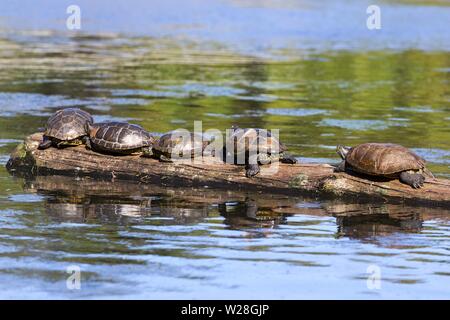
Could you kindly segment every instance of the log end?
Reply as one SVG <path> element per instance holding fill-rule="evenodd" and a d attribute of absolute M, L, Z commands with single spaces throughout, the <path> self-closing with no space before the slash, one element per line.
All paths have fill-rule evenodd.
<path fill-rule="evenodd" d="M 35 149 L 36 151 L 41 140 L 43 135 L 42 133 L 34 133 L 26 138 L 26 139 L 15 148 L 11 154 L 6 166 L 7 169 L 12 172 L 23 169 L 29 171 L 29 168 L 35 168 L 35 159 L 33 155 Z"/>

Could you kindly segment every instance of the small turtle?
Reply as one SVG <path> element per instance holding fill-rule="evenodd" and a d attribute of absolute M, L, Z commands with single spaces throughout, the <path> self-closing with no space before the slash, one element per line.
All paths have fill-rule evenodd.
<path fill-rule="evenodd" d="M 414 188 L 418 188 L 422 187 L 426 176 L 434 178 L 432 174 L 425 166 L 426 161 L 406 148 L 396 144 L 372 143 L 363 143 L 352 148 L 341 145 L 337 146 L 337 152 L 344 161 L 335 169 L 338 171 L 352 171 L 373 176 L 380 176 L 393 179 L 398 179 L 402 182 L 409 185 Z"/>
<path fill-rule="evenodd" d="M 201 157 L 205 148 L 209 143 L 201 134 L 193 133 L 188 133 L 184 131 L 178 131 L 176 130 L 165 134 L 155 143 L 152 150 L 155 157 L 164 162 L 172 162 L 176 158 L 187 159 L 185 158 Z"/>
<path fill-rule="evenodd" d="M 113 154 L 126 154 L 141 153 L 147 156 L 151 156 L 152 152 L 151 149 L 156 140 L 152 135 L 140 126 L 123 122 L 103 122 L 105 123 L 87 124 L 87 130 L 89 139 L 87 139 L 86 144 L 88 148 L 97 151 Z"/>
<path fill-rule="evenodd" d="M 39 149 L 46 149 L 52 146 L 59 148 L 70 146 L 76 146 L 83 143 L 87 134 L 86 128 L 86 124 L 93 124 L 93 118 L 89 113 L 78 108 L 67 108 L 56 111 L 56 113 L 49 118 L 47 123 L 46 130 L 43 137 L 43 141 L 38 146 Z"/>
<path fill-rule="evenodd" d="M 226 144 L 224 156 L 228 158 L 230 151 L 234 149 L 234 157 L 244 159 L 247 177 L 252 177 L 258 174 L 260 170 L 259 164 L 266 164 L 275 161 L 279 161 L 283 163 L 293 164 L 297 163 L 297 159 L 287 153 L 287 147 L 271 134 L 273 133 L 264 129 L 254 128 L 245 128 L 245 129 L 234 126 L 233 125 L 231 134 Z M 236 159 L 233 159 L 233 163 L 238 164 L 244 164 L 242 163 L 236 163 Z"/>

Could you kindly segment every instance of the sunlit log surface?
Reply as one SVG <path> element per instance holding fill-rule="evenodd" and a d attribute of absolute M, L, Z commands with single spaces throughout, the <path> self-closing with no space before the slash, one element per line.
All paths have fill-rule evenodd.
<path fill-rule="evenodd" d="M 143 184 L 152 184 L 160 186 L 193 187 L 220 189 L 256 191 L 271 194 L 306 195 L 312 197 L 350 198 L 367 199 L 373 201 L 400 202 L 450 207 L 450 181 L 445 179 L 427 180 L 423 188 L 416 190 L 395 180 L 373 180 L 344 173 L 334 173 L 331 165 L 323 164 L 303 163 L 295 165 L 280 164 L 278 172 L 274 173 L 270 172 L 268 168 L 263 166 L 260 175 L 250 179 L 245 177 L 243 167 L 227 164 L 184 164 L 164 163 L 159 161 L 138 156 L 113 156 L 98 153 L 88 150 L 83 146 L 59 150 L 54 148 L 39 151 L 37 147 L 42 138 L 42 133 L 37 133 L 30 136 L 14 150 L 7 165 L 8 170 L 13 173 L 19 171 L 31 174 L 53 174 L 77 176 L 88 176 L 113 180 L 119 180 L 126 179 L 139 181 Z"/>

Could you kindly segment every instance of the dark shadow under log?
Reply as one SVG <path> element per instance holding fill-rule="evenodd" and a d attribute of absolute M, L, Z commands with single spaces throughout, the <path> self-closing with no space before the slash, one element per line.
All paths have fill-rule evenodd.
<path fill-rule="evenodd" d="M 84 146 L 62 149 L 51 148 L 39 151 L 37 147 L 42 138 L 42 133 L 37 133 L 30 136 L 16 148 L 6 166 L 11 173 L 20 172 L 32 175 L 41 175 L 52 174 L 76 176 L 89 176 L 112 180 L 116 179 L 135 180 L 147 184 L 156 184 L 160 186 L 203 187 L 233 190 L 246 190 L 272 194 L 307 195 L 311 197 L 346 198 L 355 198 L 373 201 L 398 202 L 431 206 L 450 207 L 450 181 L 445 179 L 427 180 L 421 189 L 414 189 L 395 180 L 389 181 L 376 181 L 363 177 L 352 176 L 346 173 L 333 173 L 333 166 L 326 164 L 303 163 L 294 165 L 284 164 L 279 164 L 279 170 L 275 173 L 270 172 L 269 168 L 263 166 L 259 175 L 250 179 L 245 177 L 244 167 L 220 163 L 210 164 L 187 164 L 165 163 L 152 159 L 135 156 L 118 156 L 106 155 L 87 150 Z"/>

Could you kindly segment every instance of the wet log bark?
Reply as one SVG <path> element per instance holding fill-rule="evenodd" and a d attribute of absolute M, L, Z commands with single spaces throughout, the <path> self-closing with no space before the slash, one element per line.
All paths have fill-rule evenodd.
<path fill-rule="evenodd" d="M 253 178 L 246 178 L 243 167 L 223 163 L 205 164 L 190 164 L 165 163 L 152 159 L 136 156 L 115 156 L 102 154 L 87 150 L 84 146 L 62 149 L 51 148 L 39 151 L 37 147 L 42 138 L 42 133 L 37 133 L 30 136 L 14 150 L 7 165 L 8 171 L 40 175 L 52 174 L 78 176 L 88 176 L 112 180 L 119 179 L 136 180 L 146 184 L 156 184 L 160 186 L 182 186 L 256 191 L 273 194 L 305 195 L 316 197 L 349 198 L 367 199 L 371 201 L 400 202 L 431 206 L 450 207 L 450 181 L 445 179 L 427 180 L 423 188 L 416 190 L 395 180 L 390 181 L 379 179 L 375 180 L 365 177 L 333 172 L 333 166 L 326 164 L 303 163 L 294 165 L 284 164 L 279 164 L 279 170 L 275 173 L 270 172 L 270 168 L 263 166 L 259 175 Z"/>

